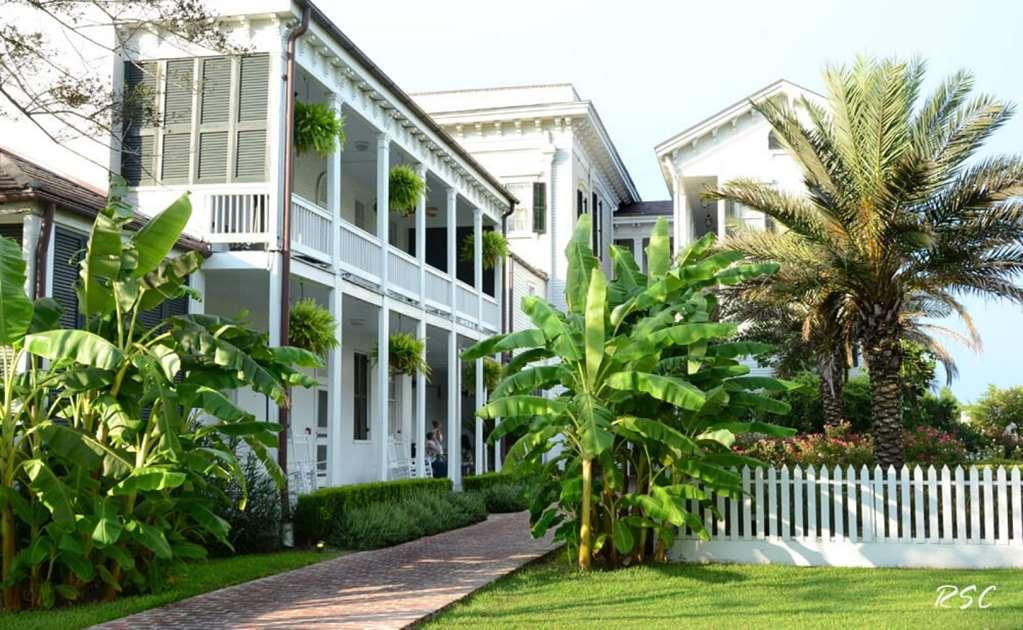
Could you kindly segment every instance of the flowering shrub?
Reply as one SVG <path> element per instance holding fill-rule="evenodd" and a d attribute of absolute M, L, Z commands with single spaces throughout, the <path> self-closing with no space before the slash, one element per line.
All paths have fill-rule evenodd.
<path fill-rule="evenodd" d="M 832 425 L 826 425 L 824 433 L 805 434 L 785 439 L 767 438 L 758 440 L 750 445 L 735 449 L 741 454 L 780 466 L 850 466 L 859 467 L 863 465 L 871 465 L 874 460 L 873 444 L 870 437 L 852 433 L 848 421 Z"/>
<path fill-rule="evenodd" d="M 929 426 L 921 426 L 914 429 L 906 430 L 903 435 L 903 441 L 906 461 L 912 463 L 941 465 L 962 463 L 966 460 L 967 452 L 963 442 L 951 434 Z"/>

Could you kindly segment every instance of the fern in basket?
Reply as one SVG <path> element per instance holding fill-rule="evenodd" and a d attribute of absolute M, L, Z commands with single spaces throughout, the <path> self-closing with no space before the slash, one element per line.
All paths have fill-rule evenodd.
<path fill-rule="evenodd" d="M 482 265 L 484 269 L 493 269 L 498 261 L 507 258 L 509 251 L 508 241 L 501 233 L 491 230 L 483 231 L 481 251 L 482 255 Z M 460 259 L 464 262 L 472 262 L 474 258 L 474 236 L 471 232 L 463 240 L 460 253 Z"/>
<path fill-rule="evenodd" d="M 421 340 L 411 333 L 392 333 L 389 338 L 389 367 L 392 374 L 402 374 L 413 375 L 417 373 L 423 373 L 429 380 L 431 369 L 425 358 L 425 340 Z M 379 354 L 379 346 L 375 346 L 371 349 L 370 358 L 373 365 L 378 364 Z"/>
<path fill-rule="evenodd" d="M 419 198 L 427 191 L 424 179 L 418 175 L 412 167 L 405 165 L 396 165 L 389 170 L 389 210 L 406 217 L 414 215 Z"/>
<path fill-rule="evenodd" d="M 294 139 L 295 151 L 299 155 L 311 150 L 323 157 L 327 157 L 333 154 L 339 144 L 343 146 L 346 138 L 344 117 L 338 114 L 329 106 L 323 103 L 307 103 L 296 100 L 294 118 Z"/>
<path fill-rule="evenodd" d="M 288 336 L 290 345 L 301 348 L 320 356 L 324 355 L 338 345 L 338 341 L 336 337 L 337 321 L 329 310 L 320 305 L 313 298 L 305 298 L 296 302 L 290 309 Z"/>

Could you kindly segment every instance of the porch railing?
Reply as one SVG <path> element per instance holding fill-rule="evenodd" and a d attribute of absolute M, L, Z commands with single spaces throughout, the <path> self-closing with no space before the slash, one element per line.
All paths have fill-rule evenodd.
<path fill-rule="evenodd" d="M 425 298 L 435 306 L 439 306 L 449 310 L 451 306 L 450 293 L 450 281 L 447 276 L 427 265 L 425 277 Z"/>
<path fill-rule="evenodd" d="M 329 262 L 333 260 L 333 221 L 329 212 L 316 204 L 296 194 L 292 194 L 292 221 L 291 232 L 293 249 L 298 253 L 314 257 Z"/>
<path fill-rule="evenodd" d="M 466 317 L 470 319 L 475 319 L 477 315 L 477 297 L 474 289 L 465 284 L 457 280 L 456 287 L 456 303 L 458 312 Z"/>
<path fill-rule="evenodd" d="M 391 247 L 389 251 L 388 260 L 388 280 L 398 289 L 410 297 L 417 299 L 419 290 L 419 271 L 418 260 L 404 252 Z"/>
<path fill-rule="evenodd" d="M 482 305 L 482 322 L 493 330 L 499 330 L 500 326 L 500 310 L 495 299 L 485 294 L 484 293 Z"/>
<path fill-rule="evenodd" d="M 216 243 L 265 242 L 269 236 L 271 221 L 273 217 L 269 194 L 264 191 L 221 192 L 217 191 L 196 194 L 201 207 L 205 210 L 206 222 L 203 228 L 208 231 L 210 241 Z"/>
<path fill-rule="evenodd" d="M 346 221 L 340 220 L 341 228 L 339 263 L 342 268 L 351 273 L 367 276 L 372 282 L 379 282 L 381 275 L 380 240 L 376 237 Z"/>

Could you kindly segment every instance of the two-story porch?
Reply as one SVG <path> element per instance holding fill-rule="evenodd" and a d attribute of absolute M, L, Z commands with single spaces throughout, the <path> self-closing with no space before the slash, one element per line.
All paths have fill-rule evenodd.
<path fill-rule="evenodd" d="M 326 357 L 326 367 L 316 372 L 321 388 L 293 393 L 288 459 L 293 479 L 299 488 L 425 474 L 427 469 L 422 446 L 435 421 L 443 428 L 448 474 L 458 483 L 463 472 L 482 472 L 500 459 L 484 448 L 484 426 L 472 415 L 484 395 L 481 365 L 477 365 L 475 383 L 463 384 L 459 349 L 501 330 L 502 267 L 482 268 L 482 233 L 497 229 L 513 198 L 387 80 L 339 42 L 326 25 L 314 23 L 297 44 L 294 99 L 328 104 L 345 118 L 345 141 L 331 156 L 303 153 L 294 157 L 294 193 L 284 199 L 284 167 L 290 148 L 283 146 L 287 94 L 275 80 L 287 68 L 279 36 L 259 35 L 267 30 L 284 33 L 293 25 L 289 20 L 253 20 L 244 24 L 249 38 L 270 48 L 261 64 L 247 62 L 265 53 L 222 62 L 227 89 L 215 92 L 207 80 L 214 57 L 172 58 L 164 43 L 139 35 L 140 63 L 153 74 L 158 106 L 167 121 L 185 99 L 174 99 L 174 68 L 191 68 L 185 81 L 196 81 L 190 107 L 176 119 L 190 117 L 192 142 L 174 143 L 175 130 L 164 126 L 140 132 L 141 160 L 131 193 L 143 213 L 156 211 L 185 190 L 191 193 L 194 212 L 186 231 L 212 245 L 213 254 L 191 287 L 204 293 L 205 312 L 228 315 L 246 312 L 253 326 L 267 331 L 272 344 L 281 343 L 281 295 L 286 285 L 291 301 L 310 296 L 334 313 L 341 345 Z M 396 332 L 412 333 L 424 340 L 431 376 L 391 374 L 386 351 L 376 363 L 369 357 Z M 411 213 L 389 211 L 389 172 L 397 164 L 410 166 L 425 180 L 426 188 Z M 238 401 L 261 419 L 276 420 L 278 411 L 264 397 L 241 393 Z M 284 214 L 290 210 L 290 272 L 284 274 Z M 219 132 L 228 134 L 222 152 L 203 150 Z M 226 110 L 225 132 L 202 121 Z M 254 110 L 264 111 L 266 122 L 237 121 Z M 261 133 L 265 123 L 265 139 L 259 147 L 245 132 Z M 251 99 L 264 99 L 265 106 L 254 107 Z M 173 156 L 176 146 L 192 149 Z"/>

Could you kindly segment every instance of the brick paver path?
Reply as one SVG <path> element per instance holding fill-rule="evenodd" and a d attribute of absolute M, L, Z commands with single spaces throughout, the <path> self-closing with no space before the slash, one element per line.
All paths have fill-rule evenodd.
<path fill-rule="evenodd" d="M 101 625 L 96 628 L 117 629 L 172 628 L 178 629 L 249 628 L 299 628 L 313 626 L 336 628 L 401 628 L 450 604 L 553 549 L 551 539 L 534 540 L 529 536 L 528 515 L 524 513 L 492 515 L 485 522 L 385 549 L 351 554 L 306 567 L 207 593 Z"/>

